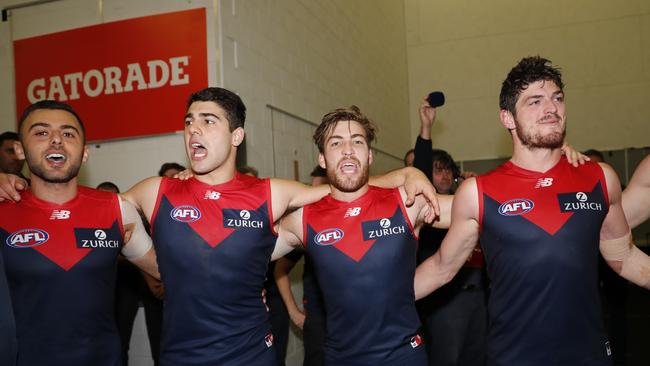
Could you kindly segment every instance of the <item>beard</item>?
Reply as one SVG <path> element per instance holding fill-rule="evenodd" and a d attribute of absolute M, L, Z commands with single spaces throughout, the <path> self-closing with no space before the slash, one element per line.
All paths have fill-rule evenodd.
<path fill-rule="evenodd" d="M 555 131 L 546 135 L 542 135 L 538 132 L 530 133 L 522 128 L 516 118 L 515 119 L 516 131 L 517 135 L 524 146 L 531 148 L 554 149 L 562 147 L 567 129 L 563 127 L 561 131 Z M 560 120 L 559 115 L 555 114 L 554 117 Z"/>
<path fill-rule="evenodd" d="M 68 167 L 64 170 L 58 169 L 54 171 L 48 171 L 45 166 L 45 162 L 39 162 L 39 159 L 32 159 L 32 158 L 26 149 L 25 152 L 25 157 L 30 173 L 38 177 L 48 183 L 67 183 L 78 175 L 81 165 L 82 156 L 72 159 L 68 158 Z"/>
<path fill-rule="evenodd" d="M 369 179 L 369 164 L 362 165 L 357 159 L 353 158 L 352 159 L 358 161 L 360 168 L 360 174 L 356 176 L 341 175 L 337 175 L 338 169 L 338 165 L 334 170 L 327 169 L 327 176 L 330 184 L 340 191 L 348 193 L 357 191 L 367 183 Z"/>

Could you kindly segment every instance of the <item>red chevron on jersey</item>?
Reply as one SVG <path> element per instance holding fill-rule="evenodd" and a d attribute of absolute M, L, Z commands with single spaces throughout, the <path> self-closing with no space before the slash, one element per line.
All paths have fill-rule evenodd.
<path fill-rule="evenodd" d="M 320 229 L 317 227 L 312 227 L 319 232 L 314 239 L 316 244 L 321 246 L 332 245 L 346 255 L 355 261 L 359 262 L 376 241 L 374 240 L 364 241 L 362 233 L 358 229 L 359 223 L 356 221 L 342 221 L 342 224 L 335 228 L 330 228 Z M 345 236 L 345 240 L 340 240 L 344 238 Z"/>
<path fill-rule="evenodd" d="M 166 196 L 174 208 L 170 214 L 176 221 L 183 222 L 187 222 L 197 234 L 203 238 L 207 244 L 214 248 L 232 233 L 235 229 L 222 228 L 216 229 L 215 226 L 205 223 L 214 223 L 214 225 L 220 225 L 223 220 L 222 210 L 218 208 L 214 209 L 189 205 L 185 204 L 186 200 L 180 197 Z"/>
<path fill-rule="evenodd" d="M 409 221 L 407 228 L 403 225 L 394 225 L 390 219 L 396 214 L 396 210 L 403 210 L 399 193 L 395 190 L 381 190 L 371 186 L 369 192 L 352 202 L 344 202 L 338 201 L 329 196 L 314 204 L 309 206 L 308 210 L 303 211 L 304 232 L 307 233 L 307 225 L 317 233 L 314 237 L 314 244 L 321 246 L 332 246 L 356 262 L 360 262 L 375 243 L 377 239 L 388 235 L 403 234 L 408 231 L 412 233 L 412 227 Z M 360 216 L 350 216 L 351 212 L 365 212 Z M 396 207 L 395 202 L 400 202 Z"/>
<path fill-rule="evenodd" d="M 586 192 L 592 192 L 600 182 L 606 196 L 607 192 L 603 173 L 601 168 L 595 163 L 588 163 L 575 169 L 563 157 L 555 166 L 546 172 L 534 172 L 519 167 L 509 162 L 482 176 L 477 181 L 480 195 L 485 194 L 499 203 L 499 214 L 506 216 L 521 216 L 553 236 L 573 215 L 574 211 L 566 209 L 566 196 L 580 196 L 575 200 L 580 201 L 586 199 Z M 539 183 L 542 179 L 546 182 L 553 182 L 540 188 Z M 482 198 L 481 200 L 480 221 L 483 216 Z"/>
<path fill-rule="evenodd" d="M 18 249 L 17 243 L 23 241 L 21 250 L 35 250 L 66 271 L 72 268 L 93 250 L 98 249 L 120 247 L 122 237 L 98 239 L 81 233 L 82 228 L 87 228 L 93 231 L 104 229 L 104 235 L 117 219 L 121 230 L 121 217 L 117 197 L 108 195 L 104 192 L 98 191 L 84 187 L 79 187 L 78 196 L 71 201 L 58 205 L 40 200 L 32 195 L 30 191 L 24 192 L 22 200 L 17 204 L 5 204 L 2 208 L 3 217 L 8 218 L 2 222 L 2 228 L 9 232 L 10 236 L 5 244 Z M 66 220 L 60 221 L 51 219 L 54 212 L 65 212 Z M 105 210 L 106 205 L 111 206 L 113 210 Z M 37 240 L 46 236 L 48 240 Z"/>
<path fill-rule="evenodd" d="M 260 209 L 267 203 L 270 216 L 270 186 L 268 180 L 252 179 L 245 175 L 237 174 L 236 178 L 229 182 L 213 186 L 201 182 L 193 178 L 186 181 L 165 178 L 161 180 L 156 206 L 152 215 L 152 221 L 156 221 L 162 198 L 166 199 L 173 208 L 169 214 L 175 223 L 188 225 L 212 248 L 216 247 L 238 229 L 260 230 L 265 225 L 262 221 L 271 217 L 260 217 L 267 214 Z"/>

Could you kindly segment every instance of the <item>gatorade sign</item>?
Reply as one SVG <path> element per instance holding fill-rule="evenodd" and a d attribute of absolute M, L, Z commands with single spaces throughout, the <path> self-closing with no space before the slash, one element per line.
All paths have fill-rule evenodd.
<path fill-rule="evenodd" d="M 76 109 L 86 126 L 88 140 L 102 140 L 169 133 L 183 129 L 183 117 L 185 110 L 185 103 L 191 93 L 208 86 L 206 20 L 205 8 L 196 9 L 113 22 L 14 41 L 15 72 L 17 109 L 18 117 L 27 106 L 40 100 L 53 99 L 68 103 Z"/>

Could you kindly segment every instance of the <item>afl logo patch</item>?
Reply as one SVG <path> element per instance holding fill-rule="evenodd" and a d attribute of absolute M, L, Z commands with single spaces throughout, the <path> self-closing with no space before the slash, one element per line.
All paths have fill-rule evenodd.
<path fill-rule="evenodd" d="M 6 240 L 6 244 L 11 247 L 16 248 L 28 248 L 37 246 L 42 244 L 46 242 L 49 238 L 49 234 L 43 230 L 37 229 L 25 229 L 12 233 Z"/>
<path fill-rule="evenodd" d="M 532 200 L 521 198 L 510 200 L 500 205 L 498 211 L 500 215 L 507 216 L 513 216 L 522 215 L 526 213 L 531 211 L 534 207 L 534 203 Z"/>
<path fill-rule="evenodd" d="M 314 241 L 317 245 L 326 246 L 332 245 L 339 241 L 344 237 L 344 233 L 341 229 L 335 228 L 330 228 L 324 230 L 315 235 Z"/>
<path fill-rule="evenodd" d="M 176 207 L 171 211 L 170 215 L 173 220 L 180 222 L 188 222 L 186 223 L 197 221 L 201 216 L 201 212 L 196 208 L 192 206 L 188 205 L 184 205 Z"/>

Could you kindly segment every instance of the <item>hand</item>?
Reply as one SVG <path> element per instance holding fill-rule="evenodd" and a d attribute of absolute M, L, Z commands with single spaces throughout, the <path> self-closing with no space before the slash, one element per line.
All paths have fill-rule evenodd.
<path fill-rule="evenodd" d="M 298 328 L 302 330 L 303 329 L 306 316 L 305 316 L 304 312 L 297 310 L 298 311 L 290 312 L 289 315 L 292 321 Z"/>
<path fill-rule="evenodd" d="M 194 175 L 191 169 L 186 169 L 182 171 L 178 173 L 176 173 L 173 177 L 174 179 L 187 180 L 193 177 Z"/>
<path fill-rule="evenodd" d="M 408 170 L 405 178 L 404 187 L 407 197 L 405 204 L 407 206 L 411 206 L 415 201 L 415 196 L 421 194 L 425 199 L 429 208 L 425 217 L 425 222 L 431 224 L 440 214 L 440 209 L 436 194 L 436 190 L 435 189 L 427 177 L 419 170 L 415 168 L 404 168 Z"/>
<path fill-rule="evenodd" d="M 436 109 L 433 107 L 431 107 L 425 97 L 425 98 L 421 105 L 419 109 L 421 125 L 425 127 L 431 128 L 432 125 L 435 120 L 436 113 Z"/>
<path fill-rule="evenodd" d="M 142 272 L 144 278 L 147 285 L 149 289 L 156 298 L 160 300 L 163 300 L 164 294 L 164 289 L 163 285 L 161 281 L 144 272 Z"/>
<path fill-rule="evenodd" d="M 17 176 L 12 174 L 8 174 L 0 173 L 0 202 L 6 200 L 11 200 L 17 202 L 21 199 L 20 195 L 18 191 L 25 190 L 28 186 L 27 181 Z"/>
<path fill-rule="evenodd" d="M 584 155 L 578 151 L 574 150 L 572 146 L 565 142 L 561 148 L 563 154 L 567 157 L 567 161 L 575 167 L 582 165 L 586 162 L 592 160 L 588 156 Z"/>
<path fill-rule="evenodd" d="M 262 301 L 265 307 L 267 312 L 271 311 L 270 310 L 267 304 L 267 299 L 266 294 L 267 292 L 265 288 L 263 288 L 261 293 L 262 299 Z"/>

